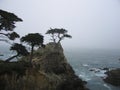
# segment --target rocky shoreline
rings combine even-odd
[[[111,70],[108,68],[97,68],[99,69],[95,68],[91,68],[89,71],[96,73],[103,72],[101,77],[103,80],[105,82],[115,86],[120,86],[120,68],[115,69],[111,69]]]
[[[116,68],[118,69],[114,69],[106,72],[107,76],[104,80],[106,82],[115,86],[120,86],[120,68]]]

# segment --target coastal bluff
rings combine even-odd
[[[0,90],[88,90],[85,86],[85,82],[81,80],[78,76],[76,76],[74,71],[70,64],[68,63],[66,58],[64,55],[64,51],[61,45],[59,44],[52,43],[48,43],[44,48],[40,48],[34,52],[32,63],[33,66],[31,68],[27,62],[28,61],[28,57],[25,57],[20,60],[21,61],[15,62],[0,62]]]

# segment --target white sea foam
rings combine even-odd
[[[108,88],[108,90],[112,90],[107,84],[103,84],[104,87]]]
[[[106,70],[102,70],[98,68],[91,68],[89,71],[93,72],[95,76],[96,76],[104,78],[108,75],[105,74]]]
[[[83,79],[81,80],[87,81],[91,80],[91,77],[89,77],[85,75],[80,74],[79,77]]]
[[[82,64],[82,66],[86,67],[90,66],[87,64]]]
[[[106,70],[100,70],[100,72],[95,73],[95,77],[96,76],[104,78],[108,76],[105,74]]]

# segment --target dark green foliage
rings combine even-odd
[[[2,30],[9,31],[13,31],[13,30],[16,26],[15,27],[15,22],[22,21],[22,19],[18,17],[14,14],[6,11],[0,10],[0,32]]]
[[[50,34],[54,43],[61,43],[59,42],[65,38],[65,37],[68,38],[72,38],[72,36],[67,34],[67,30],[66,30],[62,28],[61,29],[55,28],[56,29],[49,28],[51,29],[47,31],[46,34]]]
[[[67,30],[66,30],[62,28],[61,29],[55,28],[56,29],[49,28],[51,29],[47,31],[46,34],[53,34],[57,33],[62,34],[67,33]]]
[[[38,47],[36,46],[40,47],[44,44],[43,43],[44,40],[42,35],[38,33],[31,33],[21,38],[21,42],[24,42],[31,46],[31,51],[30,60],[30,64],[32,61],[33,53],[34,47]]]
[[[25,56],[29,54],[27,50],[26,51],[26,47],[21,44],[16,43],[14,44],[12,45],[14,46],[11,46],[10,50],[12,50],[16,51],[18,55],[20,55]]]
[[[43,36],[38,33],[31,33],[21,38],[21,42],[24,42],[31,46],[38,46],[43,44]]]
[[[0,65],[0,75],[5,74],[10,74],[10,75],[14,72],[18,73],[19,76],[21,76],[25,74],[25,71],[28,66],[28,64],[24,62],[1,62]]]
[[[15,32],[11,32],[6,34],[4,33],[0,33],[1,37],[2,35],[7,37],[11,40],[15,40],[15,39],[20,37],[19,34],[18,34]]]
[[[24,48],[26,47],[21,44],[16,43],[14,44],[10,47],[10,50],[16,51],[17,54],[7,59],[6,61],[9,61],[16,57],[21,56],[25,56],[29,54],[26,48]]]
[[[64,34],[64,37],[71,38],[72,38],[72,36],[67,34]]]
[[[22,20],[22,19],[18,17],[14,14],[6,11],[0,10],[0,37],[1,35],[0,40],[1,41],[9,42],[10,39],[11,40],[15,40],[15,38],[19,38],[20,36],[15,32],[13,32],[15,27],[16,27],[15,24],[17,22],[21,22]],[[8,38],[9,40],[7,40]]]
[[[9,34],[8,32],[8,38],[11,40],[15,40],[15,38],[20,38],[19,34],[15,33],[17,32],[13,32]]]

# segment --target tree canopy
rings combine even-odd
[[[6,61],[9,61],[16,57],[21,56],[25,56],[29,54],[25,46],[21,45],[23,44],[14,43],[10,48],[10,50],[15,51],[16,51],[17,54],[7,59]]]
[[[11,40],[15,40],[15,38],[19,38],[20,37],[19,34],[18,34],[15,32],[14,31],[15,26],[16,28],[15,24],[16,22],[20,22],[23,20],[17,16],[13,13],[8,12],[3,10],[0,10],[0,41],[9,41],[7,39]]]
[[[38,33],[29,33],[29,34],[21,38],[21,42],[24,42],[30,45],[31,46],[38,46],[43,44],[43,40],[44,40],[42,35]]]
[[[21,23],[22,19],[18,17],[13,13],[8,12],[6,11],[0,10],[0,32],[2,30],[9,31],[13,31],[13,30],[16,26],[15,27],[15,22],[19,22],[20,21]]]
[[[46,33],[46,34],[50,34],[52,38],[51,40],[55,43],[61,43],[59,42],[65,38],[65,37],[68,38],[72,38],[72,36],[66,33],[68,32],[68,31],[62,28],[61,29],[57,28],[52,29],[51,27]]]
[[[24,42],[31,46],[31,51],[30,60],[30,64],[32,61],[33,53],[34,47],[38,46],[42,46],[43,44],[43,42],[44,40],[42,35],[38,33],[29,33],[29,34],[21,38],[21,42]]]

